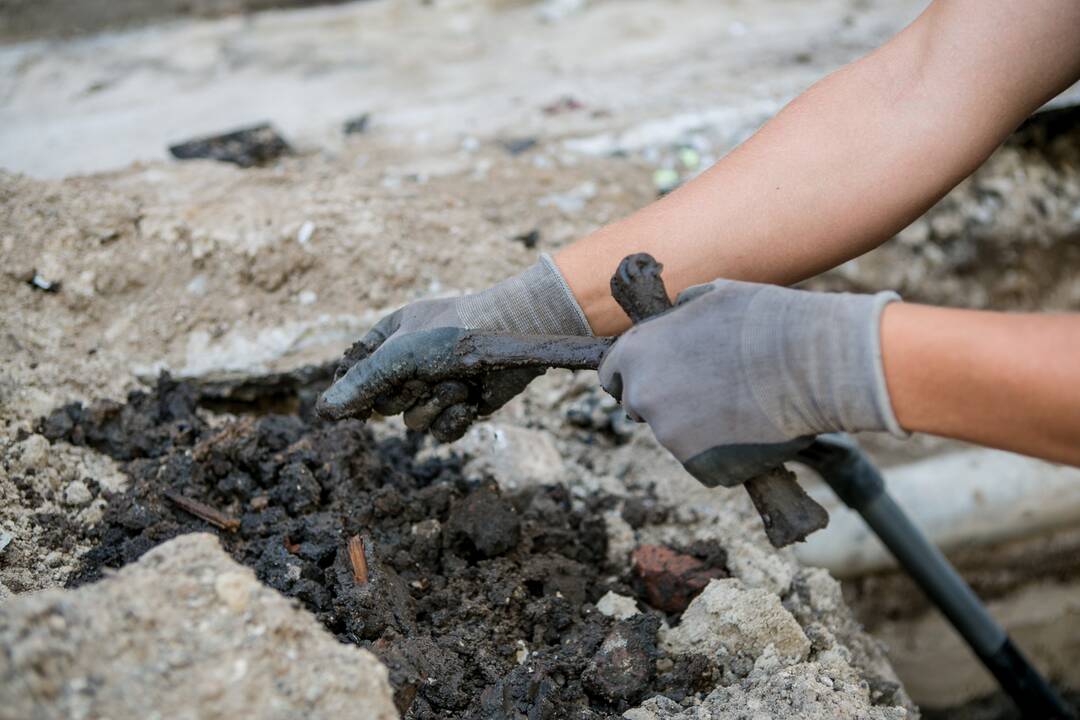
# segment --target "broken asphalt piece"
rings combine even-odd
[[[170,146],[169,151],[177,159],[209,159],[232,163],[242,167],[250,167],[269,163],[291,150],[288,144],[271,125],[264,123],[218,135],[195,139]]]
[[[540,231],[536,228],[525,233],[517,235],[511,239],[515,242],[519,242],[527,249],[534,249],[537,245],[540,239]]]
[[[523,153],[536,146],[538,142],[535,137],[520,137],[501,140],[500,145],[511,155],[515,156]]]
[[[342,127],[345,134],[359,134],[366,131],[370,120],[370,113],[365,113],[347,120]]]
[[[730,577],[728,571],[722,566],[720,558],[707,558],[703,560],[693,556],[677,552],[663,545],[647,545],[639,545],[633,552],[631,557],[634,574],[641,584],[645,600],[649,605],[669,613],[676,613],[684,611],[693,598],[707,586],[710,580]]]
[[[55,293],[59,291],[61,287],[60,281],[51,281],[45,278],[36,272],[26,281],[31,287],[42,292]]]

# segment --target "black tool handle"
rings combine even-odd
[[[828,521],[827,511],[804,491],[791,474],[786,472],[770,472],[752,479],[745,485],[757,510],[762,517],[769,540],[776,547],[783,547],[797,541],[802,541],[811,533],[824,527]],[[612,295],[634,324],[670,310],[673,306],[661,276],[663,266],[647,253],[637,253],[624,258],[611,279]]]

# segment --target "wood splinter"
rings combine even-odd
[[[172,491],[166,490],[164,496],[183,510],[221,529],[231,532],[238,530],[240,526],[240,521],[225,514],[201,502]]]
[[[354,535],[348,539],[347,549],[350,562],[353,572],[354,581],[358,584],[366,584],[368,581],[368,571],[363,540],[358,535]]]

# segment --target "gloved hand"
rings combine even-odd
[[[649,423],[657,439],[696,477],[707,485],[737,485],[793,457],[820,432],[887,430],[902,437],[906,436],[894,416],[883,373],[878,322],[885,304],[900,298],[890,291],[871,295],[819,293],[744,282],[719,280],[684,291],[671,311],[638,324],[621,337],[607,353],[599,369],[601,384],[620,400],[632,418]]]
[[[585,316],[552,259],[545,253],[534,266],[481,292],[456,298],[419,301],[405,306],[385,317],[347,352],[336,372],[334,384],[325,392],[318,405],[318,414],[331,420],[349,416],[366,418],[373,409],[383,415],[403,413],[406,425],[414,430],[429,430],[440,441],[451,441],[461,436],[476,417],[493,412],[526,387],[542,370],[512,369],[489,374],[479,388],[453,379],[432,385],[416,379],[408,380],[392,392],[381,394],[369,403],[372,388],[359,387],[353,376],[345,377],[345,373],[356,363],[373,363],[372,372],[363,374],[370,378],[382,375],[376,365],[401,362],[401,352],[379,351],[388,341],[401,347],[412,334],[422,347],[423,342],[416,333],[437,328],[459,328],[529,335],[592,335]],[[422,363],[424,359],[410,350],[407,354],[411,362]]]

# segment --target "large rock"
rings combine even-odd
[[[339,643],[310,616],[281,595],[257,582],[252,571],[230,560],[212,534],[190,534],[166,542],[111,577],[77,590],[46,590],[10,599],[0,609],[0,718],[144,718],[150,716],[177,718],[320,718],[359,717],[383,720],[397,717],[386,670],[369,651]]]
[[[662,632],[662,643],[672,654],[690,654],[743,653],[756,660],[770,645],[779,656],[790,661],[805,660],[812,646],[796,619],[782,606],[779,596],[759,588],[749,588],[736,578],[711,581],[702,593],[692,601],[675,628]]]

